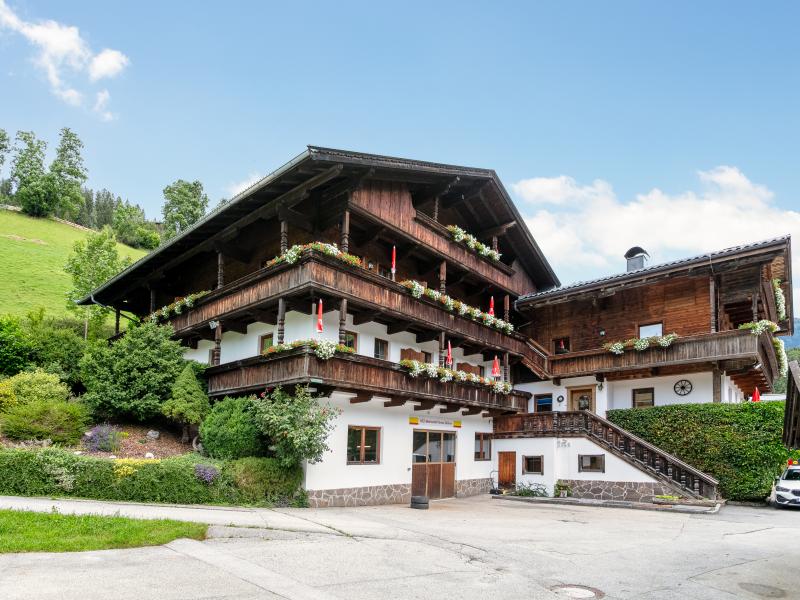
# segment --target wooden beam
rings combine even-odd
[[[375,322],[375,314],[370,311],[365,311],[357,313],[353,313],[353,325],[361,325],[366,323]]]
[[[217,241],[213,243],[214,250],[220,254],[245,264],[249,263],[251,258],[250,253],[246,251],[242,248],[227,242]]]
[[[449,404],[444,407],[440,408],[440,412],[441,414],[452,413],[457,412],[462,407],[459,405],[453,404]]]
[[[416,339],[417,343],[421,343],[433,341],[439,337],[439,333],[436,331],[424,331],[426,332],[416,333]]]
[[[392,398],[394,399],[384,402],[384,407],[388,408],[401,406],[405,404],[408,400],[404,398]]]
[[[354,397],[350,399],[350,403],[353,404],[368,402],[372,398],[372,394],[360,393]]]
[[[414,324],[410,321],[401,321],[392,323],[387,326],[387,335],[391,335],[403,332],[408,331],[409,327]]]
[[[517,226],[517,221],[509,221],[509,222],[493,227],[485,229],[479,232],[476,237],[482,238],[486,239],[503,235],[513,228]]]
[[[332,200],[341,195],[352,191],[358,188],[364,180],[370,177],[375,173],[375,168],[370,169],[356,174],[345,181],[325,191],[322,195],[321,199],[323,203]]]
[[[475,415],[480,413],[484,410],[483,409],[478,407],[471,407],[464,410],[460,413],[464,416],[468,416]]]
[[[372,227],[367,230],[364,235],[360,236],[357,241],[359,246],[363,246],[369,244],[380,237],[383,233],[387,230],[386,227]]]
[[[277,214],[279,219],[288,223],[296,227],[310,231],[314,230],[313,223],[303,214],[294,210],[282,202],[277,208]],[[300,201],[308,197],[308,190],[297,200]]]
[[[423,401],[419,401],[418,405],[414,407],[414,411],[419,411],[430,410],[438,403],[434,400],[425,400]]]

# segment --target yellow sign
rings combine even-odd
[[[419,424],[419,417],[410,416],[409,419],[409,424],[415,425]]]
[[[461,421],[454,421],[453,423],[453,427],[458,428],[459,428],[462,426]]]

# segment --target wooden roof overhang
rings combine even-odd
[[[494,232],[504,237],[503,246],[507,261],[517,257],[541,290],[559,284],[558,280],[494,171],[309,146],[307,150],[235,197],[107,282],[78,302],[85,305],[95,301],[124,309],[128,294],[155,284],[169,272],[196,254],[214,250],[221,244],[230,243],[243,228],[258,220],[277,217],[280,211],[288,211],[310,196],[332,206],[338,198],[358,185],[366,178],[405,181],[420,199],[438,193],[444,203],[452,203],[475,227],[474,233],[485,235]],[[446,182],[457,183],[448,187]]]

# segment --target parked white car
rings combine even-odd
[[[773,506],[800,506],[800,465],[797,460],[792,460],[787,467],[781,476],[776,478],[773,485],[772,498]]]

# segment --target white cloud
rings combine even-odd
[[[45,76],[54,95],[72,106],[82,106],[84,94],[66,81],[71,74],[87,74],[92,82],[105,77],[112,77],[120,73],[129,63],[129,59],[117,50],[105,49],[98,54],[94,55],[77,27],[67,25],[51,20],[45,20],[34,23],[23,20],[6,4],[5,0],[0,0],[0,27],[13,31],[21,35],[38,50],[32,62]]]
[[[522,198],[521,204],[528,225],[563,282],[592,278],[624,270],[623,253],[634,245],[643,246],[652,256],[652,264],[754,241],[790,234],[794,236],[793,264],[800,265],[800,212],[781,208],[774,203],[774,195],[767,187],[752,182],[736,167],[720,166],[710,170],[697,172],[701,188],[671,195],[656,188],[627,200],[618,198],[609,182],[598,180],[587,186],[582,186],[568,176],[522,180],[511,188]]]
[[[110,99],[110,94],[106,88],[97,93],[95,103],[92,110],[97,113],[103,121],[110,121],[115,119],[116,115],[107,110],[107,106]]]
[[[263,175],[256,173],[251,173],[244,179],[240,181],[229,184],[227,187],[228,198],[231,198],[253,185],[263,178]]]
[[[114,77],[122,71],[129,63],[129,58],[117,50],[105,49],[93,57],[89,66],[89,76],[92,81],[96,81],[103,78]]]

